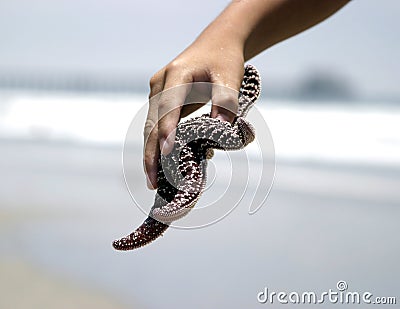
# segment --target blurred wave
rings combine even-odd
[[[297,101],[264,99],[259,102],[257,107],[265,118],[272,133],[278,158],[289,160],[303,160],[326,161],[363,164],[394,165],[400,166],[400,109],[388,104],[352,104],[341,101],[331,102],[327,104],[312,103],[306,104]],[[146,96],[141,94],[131,95],[60,94],[45,93],[19,94],[3,96],[0,107],[0,138],[7,139],[53,141],[105,145],[122,145],[128,128],[137,111],[148,103]],[[137,146],[141,146],[142,140],[139,132]]]

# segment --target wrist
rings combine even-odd
[[[244,53],[245,44],[247,39],[240,30],[231,23],[223,23],[219,20],[216,20],[207,27],[199,36],[193,44],[200,44],[225,51],[226,52],[230,51],[239,52],[242,54]]]

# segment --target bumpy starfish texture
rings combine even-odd
[[[207,160],[213,157],[213,149],[224,150],[241,150],[255,139],[255,132],[253,126],[244,118],[259,96],[261,88],[261,83],[258,71],[251,65],[246,65],[239,96],[239,106],[237,116],[232,124],[210,117],[209,113],[185,121],[177,125],[174,149],[166,156],[162,155],[158,161],[157,180],[158,187],[153,206],[148,217],[139,228],[127,236],[113,242],[113,247],[117,250],[132,250],[148,244],[163,234],[168,227],[170,223],[183,217],[193,208],[204,190],[206,183],[206,176]]]

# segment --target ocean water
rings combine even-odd
[[[110,245],[112,240],[128,233],[138,226],[146,216],[133,202],[126,188],[122,171],[123,143],[131,120],[147,101],[144,95],[122,97],[33,94],[15,95],[1,95],[0,114],[1,179],[0,186],[0,255],[21,258],[35,266],[80,283],[90,285],[113,295],[130,305],[146,308],[245,308],[282,307],[278,304],[259,304],[256,295],[266,287],[274,291],[314,291],[318,293],[335,288],[338,280],[346,280],[350,291],[369,291],[376,296],[396,296],[399,301],[399,261],[400,169],[400,110],[389,106],[336,104],[324,105],[305,105],[292,102],[260,101],[259,108],[271,132],[276,152],[276,172],[274,185],[264,206],[254,215],[247,214],[251,195],[246,191],[240,203],[226,218],[205,228],[186,230],[170,228],[163,237],[147,247],[131,252],[115,252]],[[138,170],[132,184],[151,206],[153,193],[146,189],[143,173]],[[130,153],[132,162],[141,162],[141,131],[131,142],[134,150]],[[204,194],[200,203],[210,203],[216,200],[217,184]],[[232,179],[229,186],[235,190],[242,190],[240,181]],[[227,195],[212,207],[232,202]],[[216,157],[215,166],[221,165],[225,157]],[[336,306],[326,303],[318,306],[329,308]],[[254,190],[250,181],[249,191]]]
[[[272,135],[277,155],[281,158],[297,160],[315,160],[354,163],[400,165],[400,106],[389,105],[384,102],[357,104],[342,102],[304,104],[300,102],[282,101],[264,99],[257,103],[255,111],[263,116]],[[116,96],[66,95],[35,94],[17,95],[1,95],[0,116],[0,137],[4,138],[75,142],[102,145],[121,145],[131,122],[139,112],[146,113],[147,95]],[[140,147],[142,135],[138,131],[136,142]],[[201,110],[207,112],[207,108]]]

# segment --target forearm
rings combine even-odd
[[[240,46],[243,50],[245,60],[250,59],[266,49],[313,26],[326,19],[351,0],[236,0],[231,3],[204,31],[200,36],[199,41],[203,38],[215,38],[215,40],[224,43],[231,40],[233,46]]]
[[[174,142],[174,131],[181,116],[193,111],[198,105],[188,107],[185,103],[187,93],[179,90],[171,100],[171,95],[160,95],[165,89],[183,89],[175,86],[196,82],[209,82],[220,86],[212,88],[211,98],[212,102],[211,117],[230,122],[234,121],[238,106],[238,95],[234,90],[239,90],[243,75],[243,63],[271,46],[300,32],[322,21],[346,4],[349,0],[237,0],[232,2],[200,35],[194,42],[172,61],[156,73],[151,79],[150,83],[151,89],[150,96],[153,102],[149,106],[149,110],[146,129],[144,133],[145,143],[145,161],[146,171],[151,187],[157,188],[157,173],[159,154],[160,149],[166,156],[173,148]]]

